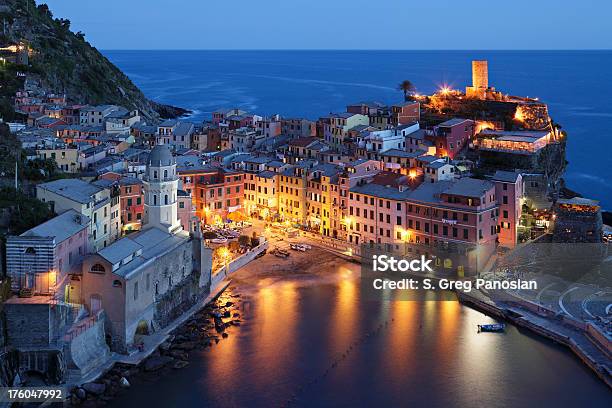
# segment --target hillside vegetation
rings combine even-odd
[[[70,31],[70,21],[62,18],[55,18],[46,4],[36,5],[35,0],[0,0],[0,23],[5,22],[6,30],[0,36],[0,47],[24,42],[31,50],[30,67],[22,67],[31,76],[39,79],[44,87],[54,92],[65,92],[73,102],[95,104],[118,104],[130,109],[138,109],[147,119],[156,119],[160,117],[174,117],[186,113],[185,110],[158,104],[147,99],[128,77],[87,41],[83,33]]]

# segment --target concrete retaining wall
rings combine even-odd
[[[586,330],[589,336],[598,347],[610,358],[612,358],[612,341],[609,336],[602,332],[600,328],[591,323],[589,323]]]
[[[238,270],[243,267],[256,258],[256,256],[265,250],[267,250],[270,242],[266,241],[253,248],[244,254],[235,259],[230,262],[228,266],[227,271],[225,266],[220,268],[216,271],[213,272],[211,280],[211,288],[214,288],[227,277]]]
[[[100,318],[94,322],[88,328],[72,339],[68,346],[69,354],[67,357],[70,364],[69,369],[78,369],[81,373],[85,373],[92,369],[109,358],[110,354],[109,348],[105,341],[104,318]]]

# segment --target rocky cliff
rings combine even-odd
[[[45,88],[55,92],[66,93],[70,100],[76,103],[103,104],[118,104],[130,109],[138,109],[148,119],[175,117],[188,112],[182,109],[156,103],[146,98],[133,82],[94,47],[86,41],[84,34],[79,32],[75,33],[70,30],[70,20],[55,17],[45,4],[36,5],[35,0],[0,0],[0,23],[3,24],[0,36],[0,48],[21,43],[30,49],[29,67],[22,67],[31,76],[38,79]]]

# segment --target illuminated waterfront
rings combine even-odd
[[[314,250],[305,254],[293,254],[289,261],[279,260],[269,255],[247,266],[233,279],[232,292],[242,294],[243,325],[230,329],[228,338],[211,348],[192,352],[190,367],[132,381],[134,386],[114,402],[113,406],[136,404],[148,406],[255,406],[268,407],[285,405],[292,396],[297,396],[291,406],[436,406],[542,406],[579,406],[588,398],[590,407],[609,406],[611,394],[607,387],[567,350],[510,326],[504,334],[476,334],[476,325],[495,321],[455,302],[419,301],[392,301],[370,302],[362,300],[357,265],[340,260],[329,254]]]

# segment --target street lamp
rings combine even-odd
[[[224,262],[225,270],[225,274],[227,277],[228,271],[228,265],[231,254],[228,248],[227,247],[223,247],[219,249],[219,255],[223,261]]]
[[[406,256],[407,252],[407,243],[410,237],[410,232],[407,230],[403,230],[401,233],[401,237],[404,244],[404,256]]]

